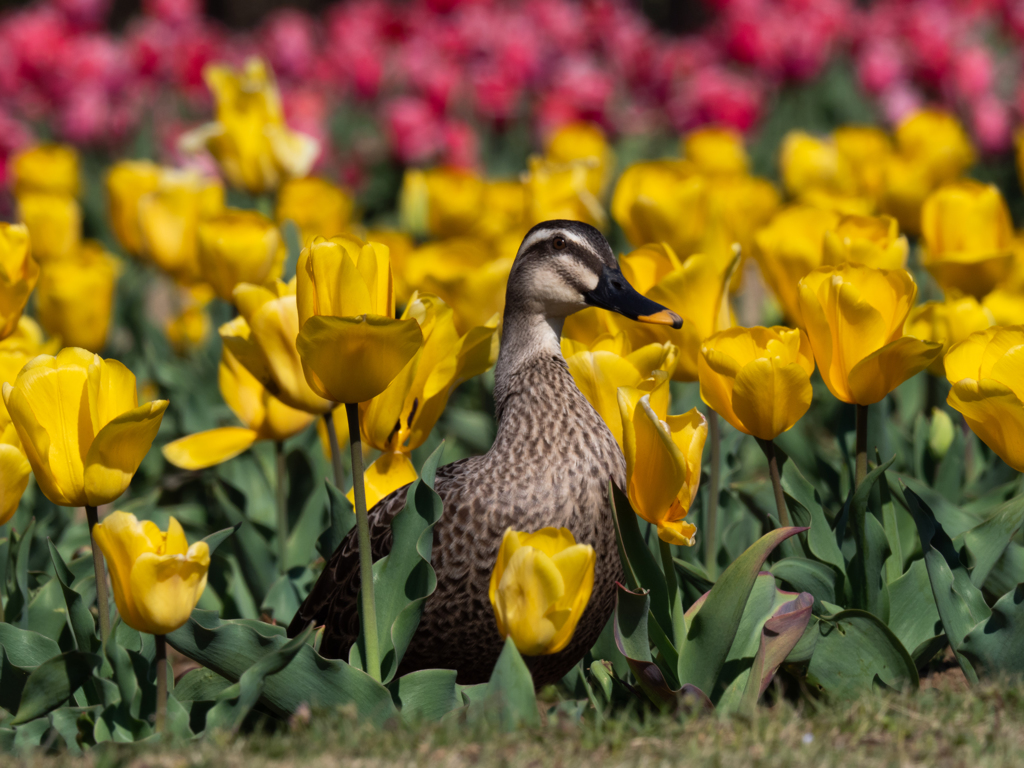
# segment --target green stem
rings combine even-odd
[[[780,474],[778,466],[777,452],[773,441],[769,440],[766,447],[769,459],[769,470],[774,492],[779,520],[782,527],[789,527],[791,523],[785,498],[781,483]]]
[[[155,729],[158,734],[164,734],[166,727],[167,699],[168,694],[167,675],[166,640],[165,635],[155,635],[157,688],[156,707]]]
[[[370,541],[368,517],[366,505],[358,404],[350,403],[346,407],[349,428],[354,495],[357,521],[358,545],[360,564],[360,589],[362,604],[362,613],[366,671],[376,681],[381,682],[380,661],[372,566],[372,555]]]
[[[329,411],[323,415],[325,426],[328,434],[334,477],[334,483],[337,488],[342,489],[344,482],[344,473],[341,456],[341,452],[336,429],[334,423],[333,412]]]
[[[685,639],[685,619],[683,615],[681,595],[679,591],[677,577],[672,555],[671,544],[659,538],[659,545],[671,612],[673,639],[676,648],[681,650]]]
[[[98,521],[98,512],[96,506],[86,506],[86,509],[94,567],[97,594],[96,596],[102,642],[107,642],[110,632],[109,603],[106,574],[103,558],[93,536],[93,530]]]
[[[856,447],[855,470],[855,488],[859,486],[866,476],[867,472],[867,442],[868,420],[868,406],[858,404],[856,406]]]
[[[287,541],[289,524],[288,515],[286,486],[287,480],[287,467],[283,441],[275,441],[276,463],[276,492],[277,514],[278,564],[278,571],[282,574],[286,572]]]
[[[707,419],[711,444],[710,453],[710,473],[708,495],[708,501],[704,535],[705,545],[705,568],[709,577],[713,579],[717,572],[717,516],[719,501],[720,469],[720,428],[718,414],[713,411],[709,411]]]

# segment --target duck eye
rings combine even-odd
[[[566,248],[567,242],[565,238],[561,236],[556,236],[552,241],[553,247],[557,250],[562,250]]]

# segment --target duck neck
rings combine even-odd
[[[495,388],[494,393],[497,418],[500,424],[505,405],[510,395],[518,389],[514,383],[540,364],[550,363],[554,357],[565,365],[562,357],[560,340],[564,318],[550,318],[536,312],[510,311],[506,309],[503,320],[500,351],[495,370]],[[566,367],[566,376],[570,375]]]

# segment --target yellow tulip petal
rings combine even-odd
[[[596,555],[592,546],[577,543],[551,556],[554,563],[563,577],[564,591],[562,596],[548,615],[557,629],[549,642],[545,653],[556,653],[564,649],[572,638],[579,620],[589,601],[593,589]]]
[[[204,542],[198,542],[191,547],[187,555],[158,555],[147,553],[140,556],[133,564],[130,577],[130,588],[135,600],[135,610],[141,626],[133,626],[137,630],[153,634],[166,634],[177,629],[186,622],[205,588],[210,558],[208,545]]]
[[[564,579],[551,558],[532,547],[523,546],[510,559],[498,586],[495,609],[503,618],[507,635],[512,637],[519,651],[525,655],[538,655],[546,652],[556,630],[554,623],[546,616],[548,609],[560,599],[565,592]]]
[[[225,462],[249,449],[257,439],[257,433],[253,430],[242,427],[222,427],[187,436],[169,443],[163,447],[162,452],[166,460],[179,468],[193,471],[207,468]]]
[[[576,545],[575,536],[566,528],[546,527],[532,533],[519,533],[519,542],[521,546],[530,546],[551,557]]]
[[[747,431],[733,409],[733,390],[740,367],[734,359],[723,351],[705,345],[698,360],[698,376],[700,384],[700,393],[702,401],[733,426],[742,431]]]
[[[848,378],[850,394],[854,403],[862,405],[869,405],[880,401],[890,392],[911,377],[928,367],[942,353],[942,343],[927,342],[911,337],[901,337],[856,364],[850,372]]]
[[[364,472],[364,483],[367,509],[371,509],[382,499],[391,493],[415,481],[418,476],[416,470],[406,453],[397,452],[381,454]],[[354,489],[348,492],[347,497],[350,503],[354,504]]]
[[[97,506],[112,502],[120,496],[128,486],[142,461],[148,452],[159,429],[168,401],[160,400],[149,403],[118,416],[101,429],[92,443],[85,458],[85,492],[88,505]]]
[[[629,498],[636,512],[647,521],[656,524],[665,520],[679,491],[687,483],[686,459],[672,440],[668,431],[647,403],[642,399],[634,412],[633,423],[635,446],[632,452],[634,456],[632,464],[628,469]]]
[[[88,369],[88,398],[93,435],[97,434],[101,429],[119,415],[136,408],[138,404],[136,378],[130,370],[117,360],[105,360],[96,355]]]
[[[302,359],[307,379],[312,389],[320,395],[335,402],[355,403],[367,401],[382,392],[421,347],[422,335],[418,324],[414,319],[398,320],[372,315],[357,318],[316,316],[307,320],[298,337],[297,346]]]
[[[954,383],[947,398],[948,404],[961,413],[974,433],[1005,462],[1018,472],[1024,472],[1024,405],[1008,386],[990,379],[978,381],[968,378]]]
[[[659,538],[668,543],[680,546],[693,546],[696,542],[696,526],[684,520],[678,521],[670,521],[658,524],[657,528]]]
[[[187,553],[189,546],[182,527],[179,521],[174,517],[170,515],[166,534],[162,537],[164,542],[162,550],[164,554],[175,555],[184,555]]]
[[[743,431],[765,440],[771,440],[792,427],[808,411],[812,397],[812,389],[807,371],[797,363],[783,363],[777,358],[762,358],[746,364],[737,375],[732,395],[732,406]]]
[[[622,443],[622,427],[617,398],[618,387],[635,386],[644,378],[633,364],[614,352],[581,352],[568,359],[567,364],[577,386],[601,417],[618,442]]]
[[[137,519],[134,515],[120,511],[113,511],[93,528],[93,540],[102,553],[108,569],[118,611],[126,623],[138,621],[133,597],[130,588],[130,577],[133,563],[142,553],[154,551]]]
[[[12,445],[0,443],[0,525],[6,524],[13,516],[17,510],[22,496],[28,484],[31,470],[28,460],[18,448]]]

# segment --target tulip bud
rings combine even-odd
[[[565,125],[558,129],[548,140],[545,147],[545,159],[555,165],[564,165],[581,161],[588,167],[587,178],[587,187],[592,194],[600,198],[604,195],[615,165],[615,156],[602,129],[594,123],[584,122],[578,122]]]
[[[79,160],[77,152],[73,146],[58,144],[42,144],[18,153],[11,158],[10,167],[12,188],[16,196],[29,192],[41,192],[77,196],[79,189]]]
[[[954,116],[940,110],[921,110],[902,121],[896,128],[895,137],[898,150],[902,155],[925,168],[933,186],[955,179],[974,163],[975,151],[965,130]]]
[[[953,442],[955,426],[947,411],[935,406],[932,410],[932,416],[929,429],[928,446],[930,454],[935,461],[941,461],[945,456]]]
[[[701,173],[709,176],[732,175],[742,175],[748,173],[749,161],[742,136],[739,132],[729,128],[706,127],[686,133],[681,142],[682,155],[697,167]]]
[[[225,301],[232,302],[234,288],[241,283],[262,284],[279,276],[283,268],[286,252],[280,233],[271,220],[256,211],[236,209],[228,209],[223,214],[200,222],[198,229],[199,245],[199,265],[203,277]]]
[[[76,258],[50,263],[42,270],[36,298],[36,310],[40,323],[49,335],[59,337],[65,345],[84,348],[92,352],[99,352],[105,347],[112,317],[114,295],[122,264],[95,241],[86,241]]]
[[[440,167],[427,170],[408,168],[405,173],[399,199],[399,215],[402,228],[416,237],[438,239],[468,234],[484,211],[483,202],[485,184],[482,178],[470,171],[454,168]]]
[[[161,172],[159,166],[149,161],[121,161],[112,165],[106,177],[107,203],[111,227],[122,248],[134,257],[142,254],[143,242],[139,223],[138,206],[139,200],[145,195],[156,190],[160,182]]]
[[[834,264],[850,262],[881,269],[905,269],[909,247],[906,237],[900,235],[897,221],[889,216],[870,217],[864,216],[844,216],[835,227],[826,231],[824,241],[825,261]]]
[[[15,332],[25,306],[39,276],[39,266],[31,256],[30,239],[27,226],[0,222],[0,340],[3,340]]]
[[[33,259],[42,264],[72,259],[77,254],[81,241],[82,216],[80,206],[76,199],[70,195],[61,193],[25,192],[17,198],[18,216],[27,227],[31,236]]]
[[[849,194],[858,192],[853,169],[849,161],[839,152],[832,138],[820,139],[802,131],[796,130],[788,133],[783,140],[780,155],[781,173],[785,187],[793,195],[798,196],[811,189],[822,188],[836,193]]]

